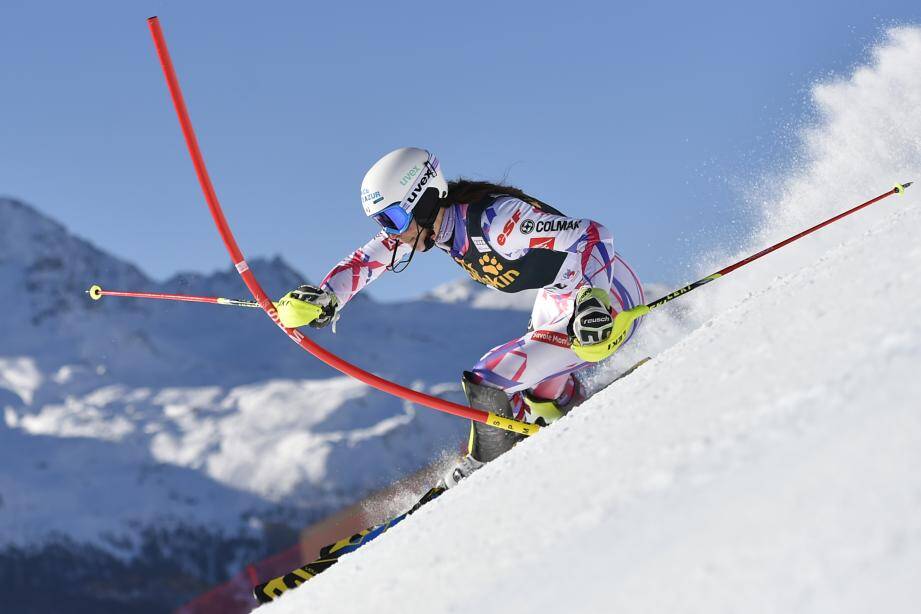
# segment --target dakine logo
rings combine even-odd
[[[580,221],[574,220],[552,220],[550,221],[538,221],[536,224],[534,229],[538,232],[553,232],[565,230],[577,230],[580,226]]]
[[[521,223],[519,227],[520,232],[525,235],[530,234],[534,229],[535,224],[534,224],[533,220],[529,219],[524,219]]]
[[[428,182],[429,179],[434,177],[437,174],[431,166],[427,166],[426,172],[419,178],[418,182],[409,195],[406,200],[406,202],[411,204],[415,202],[416,198],[425,190],[425,186]]]

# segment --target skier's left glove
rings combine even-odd
[[[288,328],[295,328],[308,325],[314,328],[321,328],[335,322],[338,318],[338,301],[335,294],[311,285],[303,285],[283,296],[275,305],[282,325]]]
[[[622,345],[634,321],[649,312],[649,308],[643,305],[618,313],[615,317],[611,316],[610,298],[607,292],[597,288],[583,287],[576,297],[573,316],[569,324],[569,331],[572,350],[582,359],[588,362],[598,362],[612,355]]]

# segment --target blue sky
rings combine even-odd
[[[758,179],[794,165],[795,131],[810,119],[809,87],[866,60],[868,50],[889,25],[921,22],[921,4],[914,2],[863,2],[679,3],[649,7],[609,3],[470,2],[466,3],[142,2],[34,2],[3,0],[0,13],[0,193],[28,201],[84,237],[162,279],[179,270],[212,271],[230,264],[195,181],[144,20],[159,14],[213,180],[246,257],[280,254],[314,281],[375,231],[360,209],[359,184],[366,169],[381,155],[404,144],[425,147],[437,152],[448,175],[510,181],[569,214],[597,219],[613,230],[618,248],[645,279],[675,284],[689,280],[700,251],[739,242],[748,220],[746,203],[759,197]],[[463,273],[445,257],[437,252],[415,260],[407,272],[378,281],[371,293],[384,299],[412,296]]]

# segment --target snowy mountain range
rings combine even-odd
[[[467,427],[463,421],[409,405],[342,376],[296,348],[261,312],[220,306],[113,298],[91,301],[84,291],[94,283],[113,289],[246,297],[246,290],[233,268],[210,275],[183,273],[158,283],[140,270],[87,243],[25,203],[0,198],[0,292],[8,298],[0,329],[0,575],[17,561],[68,543],[69,551],[131,563],[147,548],[176,549],[188,531],[199,536],[193,549],[224,549],[223,562],[209,572],[188,570],[204,582],[215,582],[247,560],[270,551],[264,536],[266,526],[286,525],[295,530],[338,507],[459,450]],[[319,344],[384,377],[460,401],[459,374],[492,346],[520,334],[529,319],[523,305],[485,299],[463,280],[418,299],[384,306],[361,294],[345,308],[337,332],[310,331]],[[307,280],[281,259],[249,262],[269,294],[277,297]],[[405,322],[426,322],[434,325],[407,327]]]

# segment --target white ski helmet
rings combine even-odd
[[[361,199],[366,216],[374,218],[390,235],[405,232],[414,216],[421,224],[431,223],[437,210],[437,200],[447,196],[448,186],[436,157],[425,149],[406,147],[390,152],[377,161],[364,176],[361,187]]]

